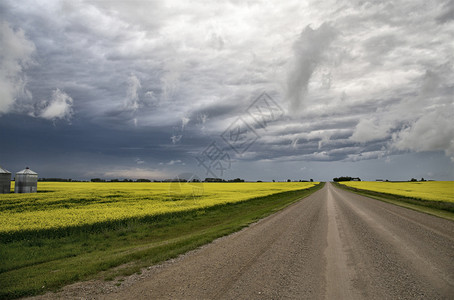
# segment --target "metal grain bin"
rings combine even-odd
[[[15,178],[15,193],[36,193],[37,191],[37,186],[38,174],[27,167],[27,168],[21,171],[16,173]]]
[[[0,194],[9,193],[10,193],[11,185],[11,172],[8,171],[0,167]]]

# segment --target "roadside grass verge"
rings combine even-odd
[[[8,242],[3,241],[0,245],[0,299],[11,299],[43,293],[50,290],[55,291],[65,285],[78,281],[96,278],[111,280],[118,276],[124,276],[139,272],[141,268],[172,258],[208,243],[217,238],[230,234],[303,198],[322,188],[324,183],[307,189],[284,192],[241,202],[218,205],[202,209],[189,210],[184,213],[169,214],[164,217],[151,219],[134,219],[118,225],[115,229],[107,228],[98,232],[86,232],[82,230],[74,230],[71,235],[47,238],[41,234],[35,237],[29,236],[25,239],[15,239],[11,237]]]
[[[350,187],[340,184],[336,182],[332,182],[332,184],[341,189],[349,191],[365,196],[396,205],[407,208],[417,211],[422,212],[446,219],[454,221],[454,203],[450,202],[428,200],[412,198],[408,197],[385,193]]]

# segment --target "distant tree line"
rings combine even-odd
[[[134,180],[130,179],[124,179],[122,180],[118,179],[114,179],[108,180],[100,178],[93,178],[89,181],[94,182],[189,182],[187,181],[194,182],[201,182],[199,179],[194,179],[190,180],[178,178],[161,180],[153,180],[153,181],[149,179],[138,179]],[[226,180],[219,178],[204,178],[206,179],[202,182],[244,182],[246,180],[239,178],[232,179],[230,180]],[[65,180],[60,180],[63,181]]]
[[[87,182],[83,180],[77,180],[61,178],[39,178],[38,181],[43,182]]]
[[[125,179],[121,180],[119,179],[115,179],[107,180],[99,178],[93,178],[89,181],[94,182],[151,182],[151,180],[147,179],[138,179],[134,180],[130,179]]]
[[[413,178],[409,181],[413,182],[417,182],[418,180],[414,178]],[[422,182],[427,181],[423,178],[422,177],[420,181]]]
[[[342,177],[338,177],[334,178],[333,179],[334,182],[347,181],[360,181],[362,180],[358,177],[340,176]]]
[[[293,182],[313,182],[313,179],[309,179],[311,180],[294,180]],[[287,182],[291,182],[293,181],[290,179],[288,179]],[[272,181],[275,182],[275,180]]]
[[[38,181],[45,182],[72,182],[72,179],[56,178],[39,178]]]
[[[118,179],[114,179],[108,180],[100,178],[93,178],[89,181],[93,182],[207,182],[205,183],[214,182],[245,182],[245,180],[240,178],[236,178],[227,180],[220,178],[206,178],[202,181],[201,180],[196,178],[188,180],[187,179],[177,178],[160,180],[140,179],[133,180],[131,179],[124,179],[122,180]],[[311,182],[315,181],[313,179],[307,180],[296,180],[292,181],[291,179],[288,179],[287,182]],[[261,180],[257,180],[257,182],[264,182]],[[274,180],[272,180],[272,182],[277,182]]]
[[[158,180],[142,179],[144,178],[134,180],[132,179],[114,179],[108,180],[100,178],[93,178],[89,180],[92,182],[189,182],[185,179],[172,179]],[[39,178],[38,181],[43,182],[88,182],[83,180],[77,180],[62,178]],[[204,182],[245,182],[245,179],[238,178],[227,180],[219,178],[205,178]],[[341,176],[341,177],[332,178],[334,182],[347,181],[361,181],[360,177]],[[294,180],[293,182],[313,182],[313,179],[308,180]],[[412,178],[408,181],[413,182],[418,182],[418,180],[414,178]],[[192,179],[191,182],[201,182],[201,180],[197,179]],[[423,182],[426,181],[432,181],[421,178],[419,181]],[[387,180],[377,179],[376,181],[389,181]],[[286,181],[288,182],[292,182],[291,178]],[[262,182],[261,180],[257,180],[257,182]],[[273,179],[272,182],[276,182]]]
[[[220,178],[205,178],[204,182],[243,182],[246,180],[238,178],[237,178],[229,180],[225,180]]]

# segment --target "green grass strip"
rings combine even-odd
[[[454,221],[454,203],[448,202],[427,200],[411,198],[392,194],[382,193],[374,191],[367,190],[354,188],[343,185],[336,182],[333,182],[334,185],[344,190],[379,200],[385,202],[403,207],[432,215],[446,219]]]
[[[239,202],[190,211],[158,218],[134,220],[113,226],[107,226],[95,232],[71,230],[71,234],[55,235],[45,238],[41,232],[35,237],[27,234],[25,240],[9,237],[9,241],[0,243],[0,299],[11,299],[43,293],[50,290],[57,290],[63,286],[77,281],[98,278],[110,279],[139,272],[141,268],[172,258],[208,243],[217,238],[230,234],[303,198],[322,188],[323,183],[308,189],[285,192]]]

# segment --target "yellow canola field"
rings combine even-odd
[[[369,190],[384,193],[391,194],[425,200],[442,201],[449,202],[454,202],[454,181],[436,181],[414,182],[367,182],[363,181],[359,182],[355,181],[351,181],[347,182],[341,182],[341,184],[358,189]]]
[[[301,183],[297,182],[285,183],[108,183],[38,182],[38,193],[32,194],[0,194],[0,233],[12,233],[27,230],[54,229],[134,218],[209,207],[214,205],[237,202],[282,192],[309,188],[319,183],[315,182]]]

